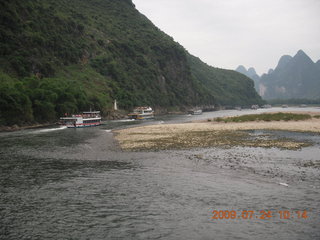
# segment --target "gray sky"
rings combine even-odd
[[[293,56],[300,48],[314,61],[320,60],[320,0],[132,0],[138,10],[147,17],[158,27],[172,37],[183,46],[192,54],[200,58],[206,63],[215,67],[234,69],[239,65],[243,65],[247,68],[254,67],[259,75],[275,67],[280,57],[286,54]]]

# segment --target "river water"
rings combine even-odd
[[[298,150],[289,150],[235,147],[231,148],[214,148],[151,152],[122,152],[114,139],[110,129],[133,126],[139,124],[156,124],[181,122],[212,117],[237,115],[258,112],[250,110],[237,111],[233,110],[205,113],[199,116],[165,116],[148,122],[130,121],[110,121],[99,127],[82,129],[69,129],[55,127],[0,133],[0,239],[276,239],[320,239],[320,136],[316,134],[279,132],[272,133],[281,136],[311,141],[314,145]],[[237,215],[235,219],[226,219],[226,215],[212,220],[214,210],[225,212],[235,210]],[[320,111],[320,109],[296,109],[308,111]],[[246,211],[253,211],[251,217],[246,216]],[[276,109],[258,110],[259,111],[271,111]],[[286,211],[286,218],[281,214]],[[251,134],[261,134],[257,131]]]

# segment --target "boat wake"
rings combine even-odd
[[[113,120],[113,122],[128,122],[135,121],[135,119],[124,119],[120,120]]]
[[[33,131],[33,133],[43,133],[55,131],[63,130],[67,128],[66,126],[60,126],[62,127],[54,128],[42,129]]]

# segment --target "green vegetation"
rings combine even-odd
[[[18,81],[7,81],[11,78],[2,74],[1,79],[6,81],[1,82],[0,89],[0,125],[9,125],[13,123],[18,124],[30,124],[34,122],[39,122],[54,121],[65,113],[71,113],[79,111],[81,109],[89,109],[90,107],[103,108],[104,104],[107,100],[104,95],[90,95],[79,85],[75,82],[70,81],[66,81],[62,78],[44,78],[40,79],[36,77],[26,77]]]
[[[117,99],[120,108],[129,109],[139,105],[150,105],[154,107],[173,108],[178,106],[209,105],[217,103],[248,104],[258,103],[262,99],[253,91],[253,83],[236,72],[211,68],[189,55],[185,49],[160,30],[136,10],[130,0],[54,0],[2,0],[0,6],[0,125],[41,123],[53,121],[66,112],[71,113],[90,109],[100,109],[104,114],[111,108],[113,99]],[[205,68],[207,72],[199,74],[200,68]]]
[[[320,115],[315,115],[312,117],[319,119],[320,119]]]
[[[234,117],[222,118],[218,118],[214,119],[215,121],[220,122],[222,121],[227,123],[228,122],[239,122],[258,121],[295,121],[311,119],[311,115],[307,114],[298,114],[288,113],[284,113],[278,112],[280,113],[275,113],[271,114],[267,113],[261,114],[257,114],[238,116]]]
[[[206,86],[211,95],[215,96],[216,104],[224,105],[239,106],[248,106],[252,104],[256,104],[261,105],[265,102],[262,100],[254,89],[254,84],[252,80],[240,73],[230,70],[221,69],[212,67],[202,62],[199,58],[189,55],[188,58],[191,68],[193,77],[202,85]]]

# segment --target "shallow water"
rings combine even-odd
[[[0,134],[0,239],[241,239],[320,239],[320,183],[319,156],[320,136],[316,134],[273,132],[277,136],[311,141],[314,145],[297,151],[274,149],[233,147],[235,148],[213,148],[176,151],[144,152],[121,152],[109,129],[131,126],[135,124],[146,124],[183,121],[202,116],[169,116],[150,122],[131,122],[117,121],[107,122],[101,127],[82,129],[68,129],[54,128],[36,129]],[[211,219],[213,210],[237,210],[238,219]],[[243,210],[255,211],[252,219],[244,219],[240,216]],[[262,210],[270,210],[273,216],[266,219],[260,219]],[[290,219],[280,219],[280,211],[288,210],[291,214]],[[306,210],[308,218],[298,218],[298,210]],[[270,134],[267,132],[255,131],[251,134]],[[215,116],[218,112],[208,113]],[[279,184],[284,182],[287,186]]]

